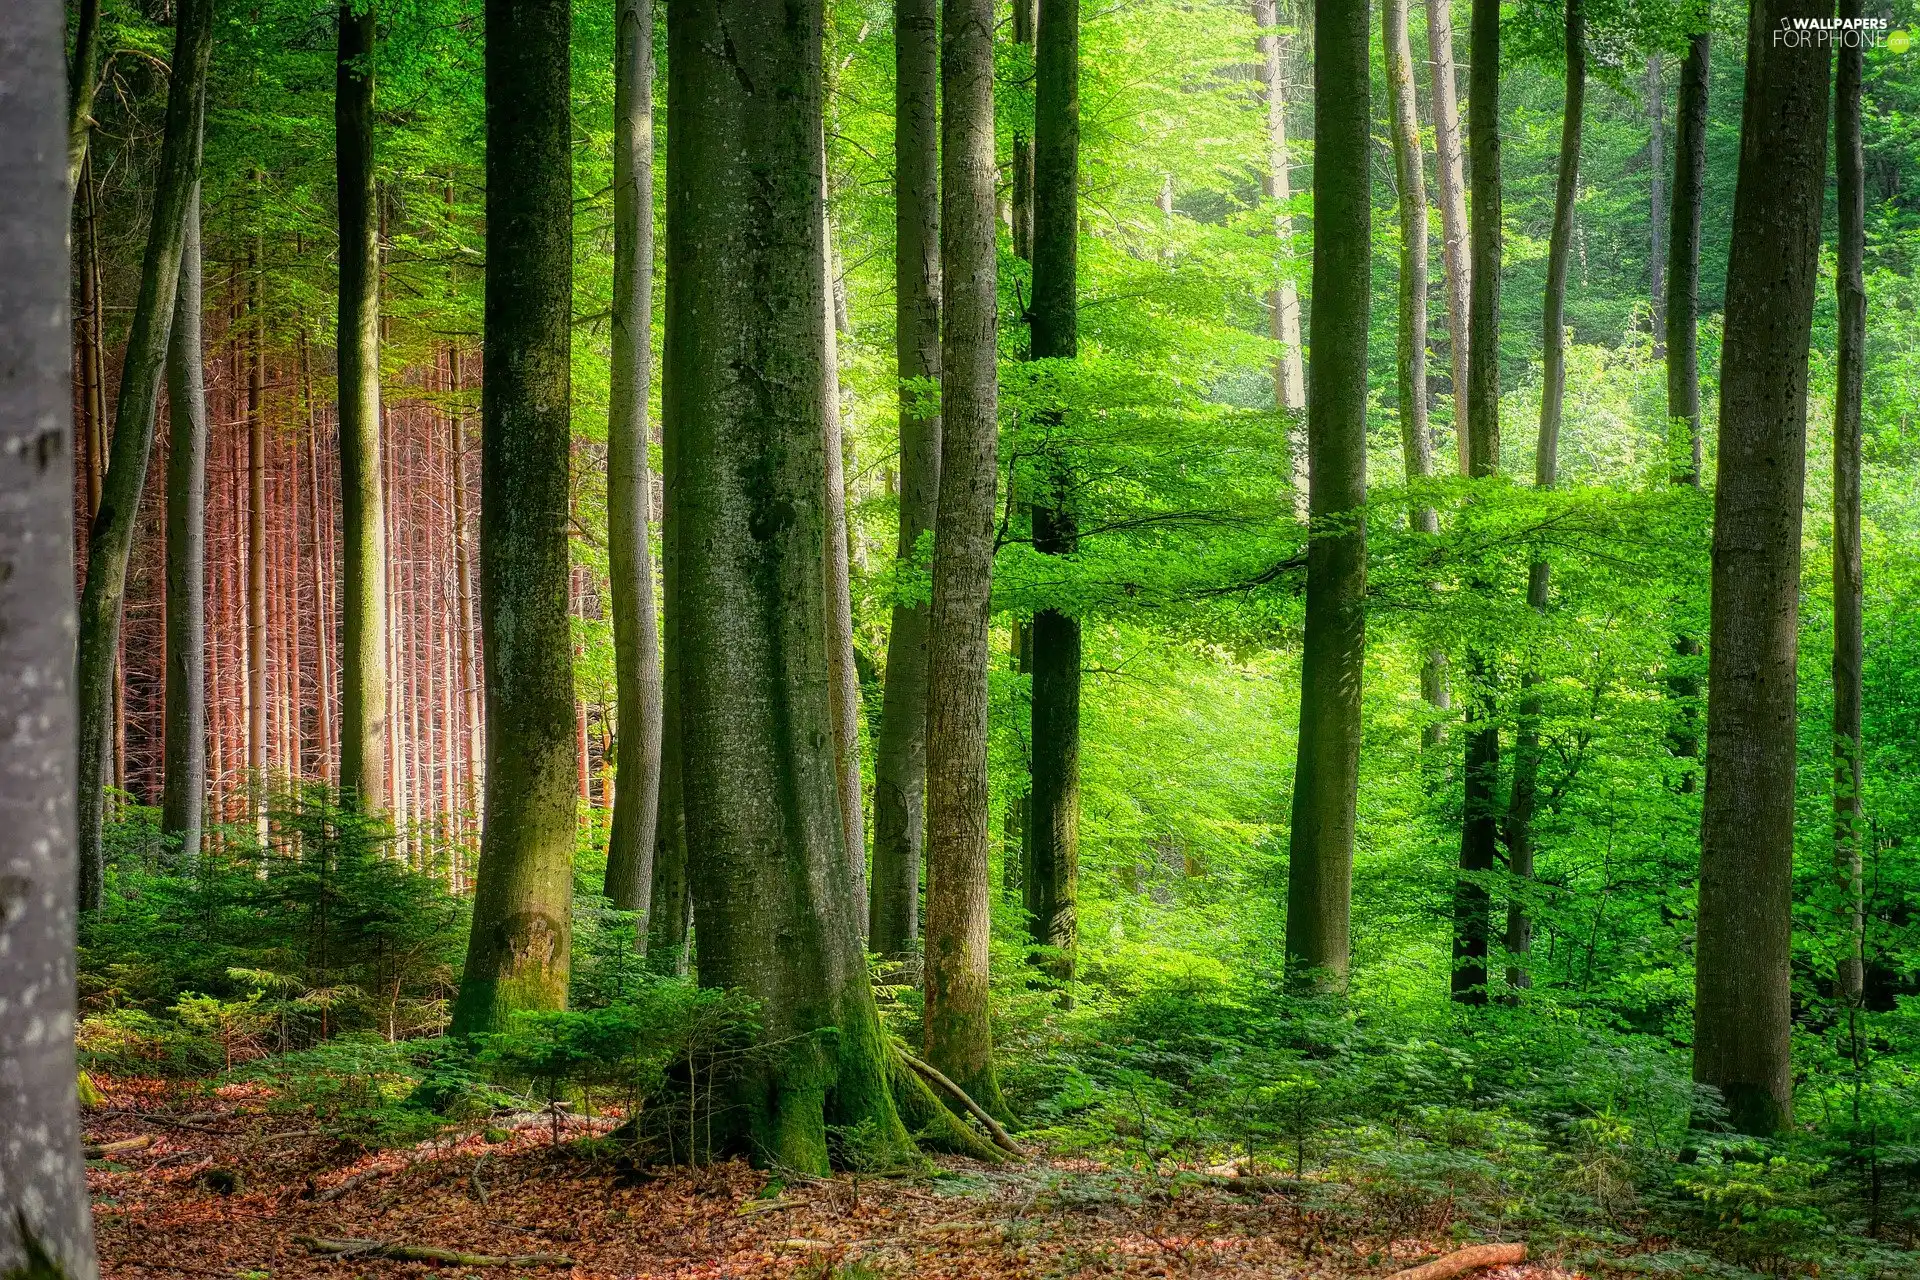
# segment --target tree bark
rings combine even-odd
[[[162,832],[177,843],[183,865],[195,866],[201,850],[206,774],[206,471],[208,432],[202,348],[202,281],[199,186],[196,181],[186,208],[180,273],[166,369],[170,414],[166,515],[166,653]]]
[[[1452,0],[1427,0],[1427,36],[1430,59],[1436,153],[1436,185],[1442,216],[1443,248],[1457,464],[1460,475],[1469,475],[1469,412],[1470,294],[1469,231],[1465,199],[1466,189],[1452,42],[1451,14]]]
[[[250,705],[248,732],[248,762],[252,820],[257,840],[264,849],[268,839],[269,695],[268,620],[267,455],[268,446],[264,410],[264,339],[262,238],[256,225],[261,211],[256,197],[254,212],[256,228],[248,243],[247,325],[247,391],[246,406],[248,487],[247,584],[247,644],[249,657]],[[256,170],[252,179],[257,198],[261,178]]]
[[[1677,92],[1671,213],[1669,217],[1665,318],[1669,421],[1685,428],[1687,452],[1675,474],[1676,482],[1700,486],[1704,462],[1698,370],[1698,298],[1700,248],[1706,165],[1710,35],[1703,31],[1691,37]]]
[[[1014,255],[1024,261],[1032,261],[1034,227],[1034,164],[1033,141],[1023,130],[1015,128],[1011,145],[1011,227]],[[1011,0],[1011,33],[1014,44],[1030,49],[1034,46],[1038,17],[1038,0]],[[926,12],[937,15],[937,7],[927,5]]]
[[[993,1067],[988,988],[990,918],[987,743],[990,606],[997,457],[995,182],[992,36],[995,16],[991,0],[943,0],[941,67],[942,133],[942,447],[931,606],[924,1056],[991,1112],[1005,1112]]]
[[[316,681],[316,729],[315,750],[318,778],[331,785],[336,779],[333,764],[335,734],[332,710],[333,671],[330,626],[332,615],[330,594],[328,590],[331,539],[323,519],[323,495],[325,488],[321,467],[317,425],[314,421],[311,352],[303,334],[301,346],[302,373],[308,416],[307,460],[310,480],[309,495],[312,536],[312,591]]]
[[[1499,297],[1502,251],[1501,190],[1499,119],[1499,0],[1473,0],[1469,119],[1473,190],[1468,370],[1468,475],[1479,480],[1497,475],[1499,459]],[[1464,752],[1461,876],[1455,885],[1452,993],[1455,1001],[1477,1005],[1486,1001],[1491,900],[1485,878],[1494,869],[1499,819],[1496,807],[1499,771],[1499,732],[1488,684],[1489,664],[1486,655],[1469,650],[1468,665],[1473,688],[1468,708]]]
[[[640,936],[644,938],[650,903],[660,784],[662,698],[659,644],[649,526],[652,480],[648,457],[650,433],[647,409],[651,364],[653,230],[652,13],[645,0],[620,0],[616,19],[614,185],[615,249],[612,364],[607,465],[610,581],[615,645],[619,785],[615,796],[604,889],[616,906],[640,913]]]
[[[837,794],[831,740],[825,627],[824,278],[822,7],[818,0],[670,0],[666,393],[673,582],[670,596],[687,826],[703,985],[743,991],[759,1001],[766,1052],[742,1070],[728,1135],[758,1161],[815,1175],[827,1171],[827,1126],[865,1126],[876,1148],[901,1157],[912,1149],[888,1088],[889,1053],[869,988]]]
[[[1835,974],[1835,999],[1848,1008],[1858,1008],[1863,992],[1862,848],[1867,831],[1862,799],[1863,573],[1861,522],[1862,408],[1865,359],[1864,218],[1865,214],[1862,102],[1863,51],[1858,45],[1839,49],[1835,129],[1838,196],[1837,295],[1839,318],[1834,436],[1834,538],[1832,556],[1835,637],[1832,670],[1834,705],[1833,736],[1834,878],[1842,906],[1842,947]],[[1861,18],[1862,0],[1841,0],[1839,17]]]
[[[823,413],[824,515],[826,527],[823,586],[827,641],[829,703],[837,795],[858,931],[863,941],[868,937],[868,885],[860,741],[861,697],[853,633],[850,542],[845,469],[845,442],[841,417],[832,221],[824,181],[822,182],[823,236],[822,276],[824,302]],[[822,178],[826,165],[823,136]]]
[[[1314,171],[1315,238],[1310,321],[1314,337],[1307,413],[1311,484],[1300,724],[1290,830],[1286,946],[1289,979],[1301,988],[1344,992],[1348,970],[1352,856],[1356,814],[1364,643],[1366,566],[1365,501],[1367,331],[1370,311],[1369,10],[1366,0],[1316,0],[1314,16],[1316,155]]]
[[[1770,36],[1784,22],[1831,13],[1809,0],[1770,0],[1754,6],[1749,18],[1746,92],[1727,281],[1712,568],[1708,723],[1697,939],[1694,1079],[1719,1090],[1734,1128],[1757,1135],[1778,1131],[1791,1122],[1792,1086],[1789,1057],[1791,888],[1794,825],[1797,634],[1809,340],[1818,266],[1831,60],[1826,50],[1775,46]]]
[[[389,792],[388,574],[381,436],[378,214],[373,171],[375,4],[342,0],[339,13],[335,119],[340,249],[338,319],[338,430],[344,558],[341,661],[340,784],[343,802],[376,814],[393,802]]]
[[[80,605],[77,680],[79,707],[78,789],[79,901],[82,911],[100,906],[104,874],[102,835],[107,768],[114,736],[115,673],[129,556],[148,468],[184,247],[185,215],[199,174],[206,79],[211,47],[211,0],[182,0],[176,12],[176,32],[164,136],[139,293],[126,346],[115,415],[116,426],[100,506],[90,530],[86,582]]]
[[[1556,484],[1558,442],[1565,400],[1565,305],[1583,131],[1586,66],[1584,0],[1566,0],[1564,10],[1567,81],[1543,312],[1543,386],[1535,464],[1535,487],[1548,490]],[[1505,943],[1509,955],[1508,986],[1516,990],[1532,986],[1525,959],[1530,949],[1533,925],[1526,906],[1527,883],[1533,878],[1535,845],[1532,823],[1536,808],[1540,750],[1540,697],[1532,691],[1538,679],[1530,663],[1525,673],[1504,837],[1509,875],[1518,887],[1510,894]],[[1550,565],[1536,556],[1529,565],[1528,604],[1537,613],[1545,614],[1550,598]]]
[[[937,97],[939,72],[938,0],[895,0],[896,71],[895,195],[896,201],[896,372],[901,381],[899,412],[900,457],[897,564],[909,564],[934,525],[940,483],[941,419],[918,409],[924,393],[908,384],[919,379],[938,381],[940,374],[940,246]],[[900,956],[910,951],[919,934],[919,895],[925,832],[929,612],[927,604],[896,603],[892,609],[875,765],[874,832],[870,901],[870,948],[881,955]],[[1025,195],[1029,238],[1031,217],[1031,155],[1028,149],[1021,174],[1023,139],[1015,138],[1015,235]],[[1015,0],[1015,21],[1032,1]]]
[[[488,0],[486,11],[486,262],[482,413],[481,602],[487,727],[486,816],[467,961],[451,1026],[456,1034],[498,1029],[515,1010],[564,1008],[569,974],[577,753],[573,732],[574,683],[568,602],[571,433],[569,418],[573,193],[569,83],[570,0]]]
[[[1255,26],[1264,33],[1257,39],[1261,59],[1259,70],[1267,112],[1268,158],[1262,193],[1276,203],[1277,280],[1267,295],[1272,337],[1280,348],[1273,367],[1276,408],[1297,415],[1307,404],[1300,325],[1298,292],[1289,263],[1293,256],[1293,222],[1287,207],[1291,197],[1286,121],[1285,39],[1278,31],[1278,0],[1254,0]],[[1296,517],[1307,518],[1308,447],[1303,426],[1297,422],[1289,427]]]
[[[674,495],[682,468],[678,460],[676,436],[668,422],[663,422],[663,474],[661,520],[663,622],[661,783],[650,895],[648,962],[655,971],[684,976],[689,970],[692,904],[687,841],[681,723],[678,569],[678,512]]]
[[[467,429],[464,409],[456,408],[453,424],[453,511],[458,605],[460,682],[464,709],[465,739],[463,745],[466,795],[463,802],[477,825],[484,756],[480,666],[475,644],[476,629],[472,539],[468,509]],[[455,390],[463,389],[461,352],[456,345],[453,353]]]
[[[38,1251],[68,1280],[93,1280],[97,1274],[75,1092],[75,710],[73,682],[73,472],[67,254],[70,209],[60,110],[62,9],[52,2],[13,5],[0,29],[0,236],[0,545],[0,668],[0,714],[10,728],[0,746],[0,806],[8,838],[0,867],[0,1065],[0,1274],[46,1276],[31,1260]],[[195,41],[190,35],[180,69],[191,83]],[[204,29],[203,8],[186,10]],[[197,84],[182,93],[195,102]]]
[[[87,158],[93,121],[91,113],[97,89],[100,68],[98,55],[100,0],[79,0],[73,48],[68,69],[67,182],[70,203]]]
[[[1077,895],[1082,634],[1080,619],[1058,609],[1037,610],[1031,623],[1031,738],[1032,778],[1028,846],[1022,886],[1034,942],[1042,949],[1040,967],[1064,988],[1063,998],[1070,998],[1077,945]],[[1036,359],[1072,360],[1077,354],[1077,274],[1079,143],[1079,0],[1040,0],[1036,63],[1035,226],[1033,249],[1032,355]],[[1034,547],[1041,554],[1070,557],[1079,549],[1073,463],[1057,445],[1042,461],[1044,478],[1031,512]]]

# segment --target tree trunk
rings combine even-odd
[[[138,298],[127,341],[115,415],[116,427],[100,506],[89,534],[87,576],[80,607],[77,682],[79,706],[79,901],[82,911],[100,906],[104,872],[102,836],[107,765],[114,735],[115,674],[129,556],[152,449],[159,392],[164,370],[183,253],[185,219],[199,172],[206,78],[211,46],[211,0],[182,0],[176,12],[176,33],[163,142]]]
[[[70,203],[88,156],[92,124],[92,109],[96,93],[100,68],[98,55],[100,0],[79,0],[74,42],[68,69],[67,178]]]
[[[1502,247],[1499,111],[1499,0],[1473,0],[1471,36],[1474,55],[1470,74],[1469,129],[1473,183],[1468,371],[1468,474],[1474,479],[1497,475],[1499,458],[1499,299]],[[1485,1003],[1491,901],[1485,877],[1494,869],[1498,829],[1499,733],[1488,685],[1489,665],[1486,655],[1469,650],[1468,665],[1473,688],[1468,709],[1464,751],[1461,877],[1455,883],[1452,994],[1456,1002]]]
[[[1278,278],[1267,296],[1272,338],[1281,347],[1273,368],[1276,407],[1297,416],[1307,403],[1301,338],[1298,294],[1290,263],[1293,256],[1293,223],[1286,207],[1291,198],[1286,126],[1286,75],[1284,66],[1285,40],[1278,30],[1278,0],[1253,0],[1256,25],[1263,33],[1257,41],[1261,57],[1259,71],[1267,111],[1268,162],[1263,183],[1263,195],[1277,203],[1275,230],[1278,252]],[[1306,519],[1308,503],[1308,446],[1303,425],[1296,421],[1289,426],[1296,517]]]
[[[1751,9],[1748,34],[1748,76],[1727,280],[1712,567],[1708,724],[1697,937],[1694,1079],[1720,1091],[1735,1129],[1756,1134],[1776,1133],[1791,1122],[1792,1081],[1789,1063],[1791,888],[1794,825],[1797,634],[1809,340],[1818,266],[1831,62],[1828,51],[1775,45],[1770,36],[1781,23],[1831,13],[1808,0],[1769,0]]]
[[[1314,16],[1316,155],[1314,174],[1315,225],[1308,410],[1311,489],[1299,742],[1292,802],[1285,952],[1292,982],[1311,989],[1344,992],[1348,972],[1351,867],[1356,816],[1366,585],[1365,495],[1367,334],[1369,315],[1370,219],[1368,5],[1365,0],[1316,0]]]
[[[385,500],[382,467],[379,367],[379,242],[373,168],[375,5],[342,0],[339,16],[335,119],[340,248],[338,339],[338,429],[344,557],[341,661],[340,786],[344,802],[374,814],[391,803],[388,785],[389,690]]]
[[[80,238],[81,330],[82,429],[78,434],[85,452],[86,518],[90,526],[101,502],[107,444],[104,374],[104,317],[102,278],[98,240],[98,209],[90,159],[84,166],[81,179],[86,189],[83,210],[84,224]]]
[[[995,182],[992,34],[995,14],[990,0],[944,0],[941,61],[943,338],[941,360],[942,453],[932,584],[925,973],[925,1040],[928,1060],[990,1111],[1004,1113],[993,1066],[988,991],[990,917],[987,742],[990,605],[997,457]]]
[[[162,832],[177,842],[183,865],[196,866],[201,847],[206,776],[206,471],[208,432],[202,349],[202,284],[199,187],[197,181],[189,197],[185,218],[181,264],[166,370],[170,411],[166,515],[166,654]]]
[[[661,519],[663,623],[661,780],[651,882],[647,952],[649,964],[655,971],[684,977],[689,970],[692,905],[684,798],[684,775],[681,725],[678,569],[678,511],[674,496],[680,472],[675,434],[663,423],[663,474]]]
[[[1583,0],[1566,0],[1564,8],[1567,81],[1543,312],[1543,385],[1535,468],[1535,487],[1549,490],[1556,483],[1558,442],[1565,400],[1565,305],[1583,131],[1586,64]],[[1541,745],[1539,732],[1540,698],[1531,690],[1538,679],[1530,664],[1524,674],[1512,780],[1504,834],[1509,874],[1518,887],[1510,894],[1505,943],[1510,959],[1507,971],[1508,985],[1517,990],[1532,986],[1525,960],[1531,944],[1532,924],[1526,905],[1527,882],[1532,880],[1535,848],[1532,822],[1536,806]],[[1550,566],[1537,557],[1529,565],[1528,603],[1538,614],[1546,612],[1550,593]]]
[[[0,813],[5,815],[7,846],[0,867],[0,1039],[0,1262],[0,1274],[90,1280],[97,1275],[75,1093],[76,1065],[71,1029],[75,1015],[75,708],[73,686],[73,469],[67,267],[69,188],[62,166],[60,101],[61,7],[51,2],[12,5],[0,30],[0,228],[0,421],[6,436],[0,473],[0,634],[0,712],[9,728],[0,751]],[[189,101],[198,100],[192,21],[179,67]],[[188,2],[184,9],[204,36],[206,10]],[[52,1268],[30,1262],[37,1252]]]
[[[1834,705],[1834,877],[1842,905],[1842,949],[1836,968],[1835,995],[1840,1004],[1857,1009],[1863,993],[1862,845],[1867,831],[1862,801],[1863,573],[1861,522],[1862,406],[1865,364],[1864,215],[1864,167],[1861,114],[1863,51],[1857,44],[1839,49],[1835,129],[1838,188],[1838,256],[1836,285],[1839,318],[1834,439],[1834,538],[1832,556],[1835,637],[1832,670]],[[1840,17],[1861,18],[1862,0],[1841,0]]]
[[[1469,231],[1466,207],[1466,187],[1452,43],[1451,14],[1452,0],[1427,0],[1427,37],[1430,55],[1438,198],[1442,214],[1443,248],[1457,464],[1461,476],[1469,475],[1469,410],[1470,296]]]
[[[607,460],[609,561],[617,681],[617,763],[623,775],[615,796],[604,889],[616,906],[640,913],[640,936],[644,938],[650,901],[660,785],[662,695],[658,629],[649,528],[653,476],[648,463],[653,251],[652,12],[644,0],[620,0],[616,22],[614,183],[615,263],[612,366]]]
[[[453,518],[455,526],[456,587],[459,598],[458,612],[460,677],[465,731],[463,746],[466,794],[463,800],[471,819],[477,824],[484,753],[479,664],[475,641],[476,631],[473,556],[468,508],[467,431],[464,410],[457,408],[453,424]],[[456,389],[462,388],[462,355],[456,346],[453,357]]]
[[[830,719],[837,793],[849,873],[854,889],[854,912],[862,942],[868,937],[868,885],[859,727],[861,716],[860,684],[853,639],[850,550],[845,467],[845,442],[841,418],[832,222],[823,181],[823,242],[822,275],[824,287],[823,436],[825,545],[823,563]]]
[[[513,1011],[565,1007],[570,959],[576,760],[571,622],[568,615],[571,434],[569,413],[573,202],[570,99],[570,0],[488,0],[486,15],[486,262],[482,417],[481,602],[488,730],[484,830],[467,960],[451,1027],[456,1034],[499,1029]]]
[[[1031,626],[1031,736],[1032,778],[1029,845],[1022,883],[1034,943],[1043,948],[1040,963],[1070,998],[1076,954],[1081,672],[1081,620],[1057,609],[1036,611]],[[1032,355],[1036,359],[1072,360],[1077,354],[1077,274],[1079,139],[1079,0],[1040,0],[1036,63],[1035,230],[1033,249]],[[1072,556],[1079,549],[1073,464],[1057,444],[1042,461],[1044,480],[1031,510],[1034,548],[1045,555]],[[1059,410],[1049,411],[1058,427]]]
[[[1382,14],[1389,111],[1397,189],[1400,238],[1399,315],[1397,363],[1399,416],[1405,473],[1409,482],[1432,476],[1433,462],[1427,393],[1428,285],[1428,215],[1408,19],[1409,0],[1384,0]],[[1411,515],[1414,529],[1428,533],[1438,532],[1437,512],[1422,507]]]
[[[1687,430],[1686,451],[1674,480],[1700,486],[1704,462],[1698,370],[1698,296],[1701,229],[1705,187],[1710,35],[1704,32],[1692,35],[1677,90],[1672,202],[1669,220],[1665,320],[1669,421]]]
[[[1011,146],[1011,227],[1014,255],[1024,261],[1032,261],[1034,229],[1034,162],[1033,141],[1021,130],[1015,129]],[[1011,0],[1011,33],[1013,42],[1030,50],[1034,46],[1038,16],[1038,0]],[[917,0],[931,19],[937,12],[937,6],[925,4],[925,0]],[[928,128],[932,127],[932,117],[929,113]]]
[[[888,1089],[888,1050],[869,988],[835,782],[827,675],[824,579],[825,232],[822,202],[822,7],[819,0],[669,0],[668,299],[665,403],[675,556],[672,589],[685,810],[704,986],[742,990],[760,1002],[763,1040],[774,1049],[743,1066],[729,1137],[761,1162],[814,1175],[827,1171],[827,1126],[865,1126],[876,1149],[901,1157],[912,1149]]]
[[[1650,215],[1649,220],[1649,274],[1651,309],[1651,330],[1656,356],[1664,355],[1666,298],[1665,289],[1667,241],[1660,221],[1667,208],[1663,64],[1659,51],[1648,54],[1645,86],[1649,124]]]
[[[924,537],[933,529],[940,483],[941,419],[917,412],[923,393],[909,386],[909,380],[940,379],[940,247],[937,96],[939,71],[938,0],[896,0],[896,122],[895,145],[896,248],[896,370],[901,382],[899,417],[900,448],[897,562],[912,562]],[[896,603],[892,609],[875,765],[874,834],[870,902],[870,949],[886,957],[907,954],[919,934],[919,896],[925,829],[928,673],[928,605]],[[1031,154],[1023,139],[1015,138],[1015,236],[1024,216],[1031,234]],[[1015,21],[1033,2],[1015,0]]]
[[[253,824],[257,841],[264,847],[268,837],[269,698],[267,540],[267,438],[264,411],[264,341],[262,237],[256,228],[248,246],[247,375],[246,423],[248,444],[247,637],[251,701],[248,730],[248,762]],[[252,180],[257,195],[260,177],[256,170]],[[257,220],[261,213],[256,198],[254,214]]]
[[[303,335],[301,352],[303,381],[308,405],[309,430],[307,452],[312,539],[311,548],[316,684],[316,772],[321,781],[330,784],[336,780],[332,765],[335,736],[331,704],[332,668],[329,624],[332,614],[327,584],[331,541],[323,521],[323,475],[321,469],[317,427],[314,422],[312,394],[311,353]]]

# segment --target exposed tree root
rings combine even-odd
[[[981,1123],[987,1130],[996,1146],[1015,1157],[1027,1154],[1014,1141],[999,1121],[969,1096],[960,1086],[928,1063],[901,1048],[900,1057],[914,1072],[938,1088]]]
[[[493,1255],[470,1253],[434,1246],[406,1245],[375,1240],[335,1239],[297,1235],[294,1239],[316,1253],[342,1258],[357,1257],[383,1258],[406,1261],[436,1262],[460,1266],[487,1267],[491,1266],[530,1267],[540,1266],[569,1267],[573,1265],[569,1258],[553,1254]]]
[[[1483,1267],[1517,1264],[1526,1260],[1527,1246],[1523,1243],[1495,1243],[1466,1247],[1421,1265],[1394,1273],[1388,1280],[1448,1280]]]
[[[889,1074],[891,1089],[900,1115],[917,1142],[924,1147],[949,1154],[962,1155],[988,1163],[1004,1163],[1006,1155],[967,1123],[935,1093],[929,1083],[910,1063],[910,1057],[895,1043]]]

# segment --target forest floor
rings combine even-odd
[[[367,1153],[291,1116],[264,1111],[257,1087],[228,1087],[213,1098],[156,1081],[101,1080],[106,1102],[85,1118],[88,1144],[126,1143],[88,1162],[102,1272],[106,1280],[189,1275],[245,1280],[427,1276],[601,1278],[652,1277],[692,1280],[736,1276],[949,1277],[1210,1276],[1315,1278],[1379,1276],[1445,1252],[1452,1243],[1437,1239],[1360,1237],[1334,1215],[1302,1208],[1287,1193],[1236,1193],[1219,1178],[1194,1183],[1083,1160],[1036,1158],[999,1168],[946,1157],[921,1176],[775,1182],[739,1161],[697,1169],[625,1170],[573,1142],[600,1124],[574,1119],[556,1134],[547,1116],[525,1116],[514,1127]],[[1570,1273],[1532,1264],[1480,1272],[1480,1280],[1571,1280]],[[440,1250],[484,1257],[395,1259],[381,1254],[391,1248]]]

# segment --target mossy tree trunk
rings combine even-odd
[[[570,388],[572,192],[569,78],[570,0],[489,0],[486,9],[487,194],[480,549],[487,739],[485,821],[467,960],[451,1026],[456,1034],[498,1029],[513,1011],[564,1008],[569,974],[577,757],[569,602]]]
[[[387,576],[379,369],[379,222],[373,168],[376,18],[372,0],[342,0],[339,12],[335,114],[337,199],[340,239],[337,353],[342,550],[340,785],[344,802],[377,813],[388,806]]]
[[[994,9],[989,0],[945,0],[942,19],[942,252],[943,298],[942,457],[932,583],[924,1034],[928,1060],[991,1111],[1004,1111],[993,1069],[988,986],[990,919],[987,743],[991,573],[998,462],[993,51]]]
[[[760,1162],[815,1174],[828,1168],[827,1126],[865,1126],[872,1144],[902,1157],[912,1149],[888,1088],[889,1054],[869,987],[836,788],[828,702],[824,583],[824,210],[822,204],[822,7],[818,0],[669,0],[668,270],[665,403],[674,563],[670,606],[676,646],[683,790],[703,985],[741,989],[758,1001],[766,1053],[744,1067],[733,1115],[736,1143]]]
[[[0,746],[0,810],[8,834],[0,868],[0,1274],[45,1276],[29,1262],[37,1248],[70,1280],[92,1280],[97,1274],[75,1089],[75,753],[73,551],[74,464],[67,247],[69,201],[60,95],[62,7],[38,0],[11,6],[0,24],[0,301],[0,641],[0,712],[9,728]]]
[[[1834,600],[1833,713],[1834,878],[1841,903],[1842,941],[1835,974],[1836,998],[1850,1008],[1859,1006],[1863,991],[1862,846],[1867,833],[1862,795],[1863,607],[1863,565],[1861,523],[1862,418],[1866,301],[1863,274],[1865,204],[1861,106],[1863,51],[1843,46],[1838,53],[1835,130],[1839,225],[1836,287],[1839,315],[1836,403],[1834,422],[1834,537],[1832,563]],[[1842,0],[1840,17],[1861,18],[1862,0]]]
[[[1365,636],[1366,535],[1365,502],[1367,332],[1370,306],[1369,8],[1366,0],[1316,0],[1314,13],[1316,154],[1314,173],[1315,230],[1310,325],[1314,339],[1308,369],[1309,533],[1300,725],[1290,829],[1286,946],[1289,975],[1296,984],[1318,990],[1345,991],[1349,959],[1352,855],[1355,830]]]
[[[1731,1125],[1742,1132],[1769,1135],[1791,1123],[1791,923],[1794,832],[1797,647],[1809,348],[1823,204],[1831,62],[1829,51],[1776,45],[1771,35],[1783,23],[1832,13],[1809,0],[1763,0],[1752,7],[1748,25],[1747,76],[1726,294],[1712,556],[1706,763],[1696,954],[1694,1079],[1721,1092]]]
[[[205,89],[212,42],[211,0],[182,0],[175,13],[175,41],[161,154],[139,292],[127,340],[115,416],[115,427],[101,501],[90,531],[85,585],[80,603],[77,684],[79,707],[79,849],[78,896],[82,911],[99,907],[102,893],[104,803],[115,730],[115,673],[128,564],[140,499],[145,487],[180,274],[186,217],[200,171]]]
[[[166,371],[170,414],[166,516],[166,670],[164,692],[164,763],[162,832],[178,844],[181,860],[191,867],[200,855],[207,776],[205,543],[208,428],[202,349],[202,275],[199,186],[197,182],[188,200],[181,265]]]
[[[652,28],[650,5],[641,0],[620,0],[616,21],[614,184],[615,271],[607,469],[609,554],[615,648],[619,782],[608,849],[605,893],[619,907],[640,913],[643,935],[650,903],[660,792],[662,713],[661,665],[649,528],[652,480],[649,464],[648,392],[651,368],[653,231]]]

